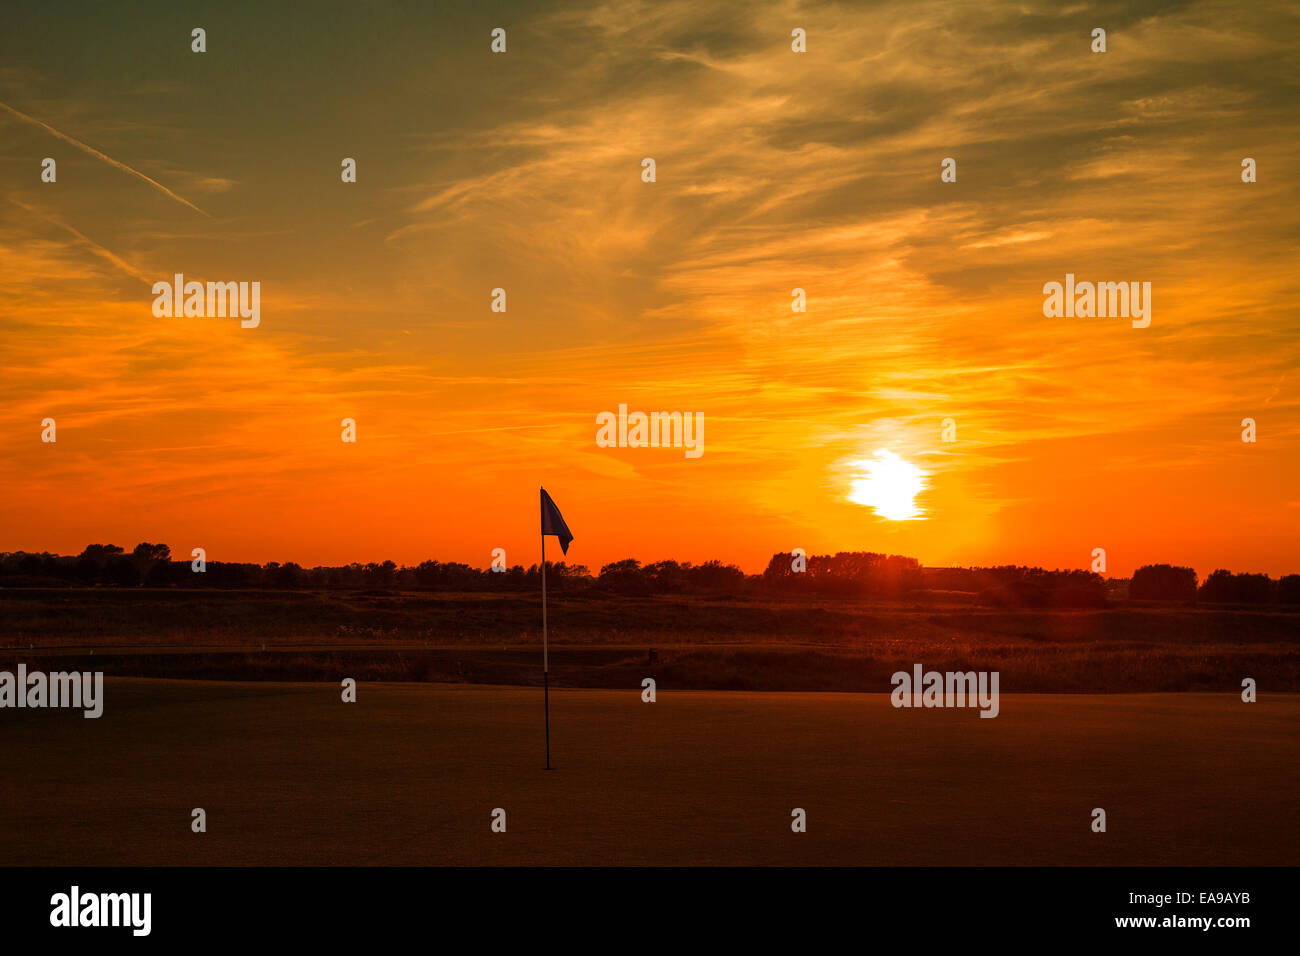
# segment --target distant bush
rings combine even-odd
[[[1129,599],[1141,600],[1195,602],[1197,595],[1197,576],[1193,568],[1177,567],[1165,564],[1143,566],[1135,571],[1129,588]]]
[[[1079,570],[1049,570],[1008,566],[985,570],[998,583],[980,592],[979,603],[997,607],[1022,608],[1095,608],[1107,606],[1107,593],[1105,580],[1095,573]]]
[[[1278,599],[1279,583],[1271,579],[1268,575],[1247,573],[1235,574],[1224,569],[1219,569],[1212,573],[1201,586],[1198,592],[1198,599],[1209,603],[1242,603],[1261,604],[1270,603]]]
[[[898,596],[925,586],[919,561],[914,558],[870,552],[839,552],[834,555],[811,555],[806,557],[804,572],[793,571],[793,556],[785,551],[772,556],[761,579],[768,590],[813,592],[856,597],[881,597]]]
[[[746,576],[740,568],[714,559],[699,565],[668,560],[642,566],[638,560],[629,558],[603,566],[596,581],[597,587],[625,595],[644,595],[660,593],[717,592],[738,593],[746,586]]]
[[[1278,602],[1289,604],[1300,604],[1300,574],[1292,574],[1281,577],[1278,587]]]

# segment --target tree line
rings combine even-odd
[[[1199,583],[1193,568],[1157,564],[1144,566],[1135,571],[1129,587],[1129,597],[1133,600],[1172,601],[1188,603],[1300,604],[1300,574],[1291,574],[1275,579],[1260,573],[1234,573],[1225,569],[1216,570]]]
[[[1220,568],[1201,582],[1192,568],[1158,564],[1140,567],[1127,582],[1076,569],[1056,570],[1011,565],[986,568],[927,568],[914,558],[870,552],[840,552],[830,555],[777,552],[761,574],[747,575],[738,567],[715,559],[699,564],[666,560],[644,564],[631,558],[606,564],[594,575],[586,565],[546,562],[547,586],[557,590],[593,589],[624,595],[711,593],[715,594],[818,595],[872,599],[917,599],[940,592],[975,593],[979,604],[1012,607],[1102,607],[1123,593],[1123,583],[1129,600],[1188,603],[1300,604],[1300,574],[1274,579],[1265,574],[1235,573]],[[459,591],[532,591],[540,588],[540,565],[483,569],[462,563],[431,560],[408,566],[389,561],[305,568],[293,562],[258,563],[206,561],[200,574],[190,559],[174,559],[167,544],[142,542],[129,552],[113,544],[91,544],[76,556],[20,552],[0,553],[0,587],[63,586],[260,589],[365,589]]]

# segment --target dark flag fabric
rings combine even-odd
[[[541,533],[545,535],[549,534],[558,536],[563,553],[567,554],[567,549],[573,537],[558,508],[543,487],[540,493],[541,515]]]

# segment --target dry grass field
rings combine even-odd
[[[551,597],[552,678],[562,686],[602,688],[637,686],[645,675],[677,689],[875,692],[888,689],[890,674],[919,662],[939,670],[999,670],[1004,692],[1129,693],[1184,691],[1235,693],[1246,675],[1271,692],[1300,691],[1300,609],[1118,605],[1100,610],[997,610],[959,605],[675,596],[633,598],[588,591]],[[92,589],[0,589],[0,669],[23,661],[33,668],[103,668],[109,675],[224,680],[329,681],[341,672],[369,681],[427,681],[526,685],[540,682],[540,609],[537,594]]]
[[[1251,706],[1234,694],[1002,695],[1000,717],[982,720],[971,710],[895,710],[885,694],[661,691],[655,704],[642,703],[638,690],[563,690],[552,693],[553,772],[543,771],[541,693],[531,688],[433,684],[360,684],[357,704],[342,704],[337,684],[236,683],[109,678],[105,715],[94,721],[68,711],[8,710],[0,721],[0,744],[8,769],[0,781],[0,863],[81,865],[404,864],[855,864],[1296,865],[1300,850],[1285,834],[1300,814],[1300,695],[1265,693]],[[507,833],[490,833],[490,813],[497,806],[507,810]],[[1092,808],[1107,809],[1108,833],[1089,831]],[[793,807],[808,811],[808,833],[790,832]],[[191,833],[190,810],[207,810],[208,832]]]

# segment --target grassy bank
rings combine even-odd
[[[1006,692],[1231,691],[1249,676],[1264,690],[1300,690],[1300,613],[1253,609],[1124,606],[1092,611],[993,610],[961,605],[889,605],[835,601],[765,601],[692,598],[631,598],[589,593],[553,596],[550,606],[553,680],[561,687],[636,687],[645,676],[676,688],[758,690],[881,690],[893,672],[921,663],[929,670],[1000,670]],[[538,681],[539,609],[536,596],[432,593],[98,589],[28,590],[0,589],[0,667],[21,661],[42,669],[101,669],[116,675],[266,681],[298,680],[437,681],[526,685]]]

